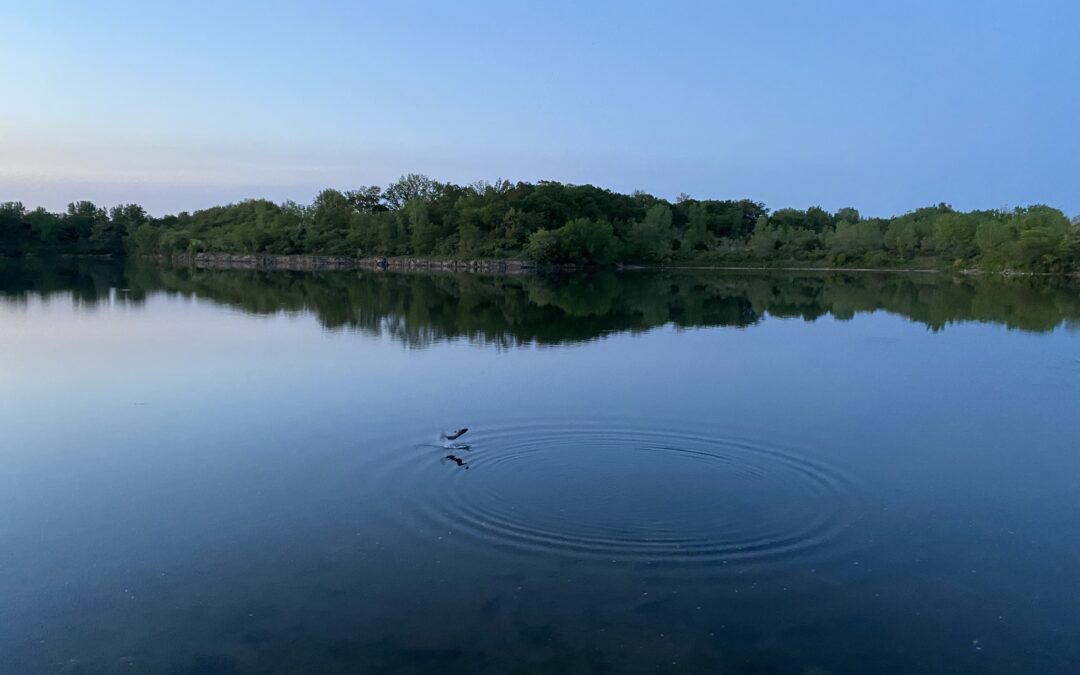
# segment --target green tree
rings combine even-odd
[[[529,236],[526,252],[527,257],[539,263],[550,263],[561,262],[565,257],[561,244],[561,238],[558,232],[542,228]]]
[[[605,265],[617,262],[621,253],[621,247],[611,224],[606,221],[596,221],[580,218],[571,221],[558,230],[562,250],[568,261]]]
[[[803,227],[816,233],[821,234],[834,225],[834,220],[832,216],[822,208],[817,206],[813,206],[806,210],[806,221]]]
[[[709,248],[711,241],[711,234],[708,229],[708,215],[705,206],[699,203],[688,206],[688,218],[685,239],[687,248],[691,250],[700,250]]]
[[[161,249],[161,234],[159,230],[147,222],[135,228],[130,235],[131,241],[131,246],[136,253],[147,254],[155,253]]]
[[[386,188],[383,194],[383,200],[390,209],[402,209],[410,202],[416,200],[427,202],[433,202],[443,190],[443,186],[426,176],[419,174],[408,174],[403,176]]]
[[[1016,241],[1018,234],[1014,225],[1003,221],[999,218],[984,218],[977,224],[975,232],[975,244],[981,256],[994,256],[1002,252],[1006,245]]]
[[[106,210],[98,207],[89,201],[70,202],[63,221],[63,225],[60,235],[60,240],[67,249],[72,252],[86,252],[93,253],[110,252],[106,249],[100,250],[104,243],[112,239],[111,225]]]
[[[838,210],[835,216],[837,223],[841,221],[846,221],[850,223],[858,223],[861,219],[859,211],[852,207],[845,207]]]
[[[387,207],[383,204],[382,189],[377,186],[363,186],[356,190],[348,191],[345,194],[346,199],[350,202],[354,210],[359,213],[373,213],[379,211],[384,211]]]
[[[1016,209],[1013,213],[1011,221],[1018,231],[1018,240],[1014,246],[1011,261],[1021,268],[1051,272],[1061,271],[1071,267],[1071,262],[1065,259],[1072,227],[1068,219],[1060,210],[1042,205],[1036,205],[1021,209]]]
[[[571,221],[556,230],[541,229],[531,235],[526,252],[530,259],[543,263],[561,263],[572,262],[604,265],[616,262],[620,258],[621,246],[610,223],[580,218]]]
[[[332,189],[326,189],[319,193],[313,202],[304,236],[304,247],[306,252],[319,253],[342,253],[349,252],[341,250],[340,243],[346,239],[351,225],[354,209],[352,201],[342,192]]]
[[[883,242],[883,236],[877,224],[871,221],[850,222],[845,219],[836,224],[835,230],[830,232],[826,239],[827,248],[835,254],[842,254],[848,258],[861,255],[881,249]]]
[[[672,224],[672,212],[668,204],[656,204],[648,209],[642,221],[634,224],[630,232],[630,242],[629,250],[634,257],[640,260],[658,260],[666,258],[670,254],[673,235]]]
[[[749,243],[752,251],[757,257],[765,258],[772,257],[776,252],[780,239],[780,233],[779,228],[771,224],[769,217],[763,215],[758,218],[756,223]]]
[[[413,199],[407,203],[402,210],[407,220],[412,252],[418,255],[429,255],[434,251],[438,241],[439,230],[429,217],[428,203],[420,199]]]
[[[113,254],[123,254],[125,250],[124,240],[127,236],[149,220],[148,216],[142,206],[135,204],[124,204],[113,207],[109,213],[110,228],[106,230],[99,225],[98,232],[96,238],[102,248]]]
[[[479,247],[481,242],[481,232],[479,226],[472,222],[465,222],[459,228],[459,250],[462,255],[469,256],[475,255],[479,251]]]
[[[0,204],[0,256],[7,255],[15,255],[25,252],[30,245],[30,227],[26,219],[26,210],[22,202],[5,202]]]
[[[967,214],[949,213],[938,216],[934,221],[934,229],[932,237],[932,244],[935,251],[945,255],[952,259],[962,260],[972,258],[978,250],[974,241],[978,222]]]
[[[886,249],[895,253],[902,259],[912,258],[919,251],[921,244],[921,238],[915,223],[909,219],[895,219],[889,222],[884,237],[884,244]]]

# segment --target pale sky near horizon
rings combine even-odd
[[[320,188],[384,184],[409,171],[448,181],[553,179],[628,191],[639,188],[670,199],[682,191],[701,198],[753,198],[771,207],[854,206],[866,214],[891,215],[943,200],[964,209],[1047,203],[1080,215],[1080,2],[1066,0],[739,2],[253,2],[73,2],[0,0],[0,198],[60,210],[68,201],[139,202],[155,213],[191,210],[251,197],[309,202]]]

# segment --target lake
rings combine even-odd
[[[1069,673],[1080,660],[1080,289],[1052,280],[954,278],[947,275],[643,271],[555,277],[194,270],[100,262],[0,262],[0,671],[7,673],[460,672]],[[439,432],[465,426],[470,430],[455,442],[440,441]]]

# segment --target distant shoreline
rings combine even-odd
[[[599,269],[595,266],[570,264],[554,265],[521,260],[501,259],[450,260],[409,256],[379,257],[358,257],[306,254],[289,255],[255,254],[200,253],[168,256],[160,255],[147,257],[158,261],[209,269],[255,269],[296,271],[347,270],[435,271],[514,274],[525,274],[543,272],[578,272]],[[977,269],[894,268],[787,266],[752,265],[636,264],[620,264],[611,268],[620,271],[647,270],[681,271],[805,272],[936,274],[974,276],[1026,277],[1059,277],[1076,279],[1080,275],[1064,273],[1043,273],[1008,270],[991,272]]]
[[[975,268],[963,269],[928,268],[900,268],[830,267],[795,266],[752,266],[748,265],[714,266],[684,265],[670,265],[659,267],[649,267],[650,269],[716,271],[771,271],[879,273],[930,274],[939,274],[959,276],[994,276],[1007,278],[1022,277],[1056,277],[1072,279],[1080,279],[1080,273],[1056,272],[1034,272],[1011,270],[989,271]]]
[[[329,271],[360,270],[427,271],[482,272],[512,274],[533,272],[548,268],[528,261],[498,259],[448,260],[406,256],[384,257],[359,257],[307,254],[282,255],[266,254],[199,253],[195,254],[144,256],[149,259],[173,264],[212,269],[280,270],[293,271]],[[567,271],[574,271],[581,268],[569,264]]]
[[[196,265],[281,269],[391,269],[497,272],[627,269],[626,263],[692,269],[754,268],[798,271],[831,270],[887,272],[902,271],[1016,275],[1009,270],[1080,276],[1080,216],[1071,220],[1059,209],[1039,204],[1009,209],[958,211],[945,203],[918,208],[893,217],[866,217],[850,206],[831,212],[819,207],[770,209],[754,200],[680,198],[674,202],[639,191],[627,194],[591,185],[564,184],[557,181],[476,183],[464,187],[410,173],[385,188],[371,185],[348,191],[323,189],[309,205],[254,198],[189,212],[152,216],[136,203],[106,209],[88,201],[72,202],[62,214],[27,207],[20,202],[0,202],[0,254],[68,254],[159,255]],[[374,255],[395,255],[379,265]]]
[[[618,271],[652,270],[665,271],[797,272],[937,274],[959,276],[1034,277],[1057,277],[1078,280],[1080,273],[1029,272],[1012,270],[988,271],[975,268],[964,269],[884,267],[880,268],[791,265],[768,265],[632,264],[620,264],[608,267],[572,264],[539,264],[533,261],[508,259],[483,259],[461,260],[403,256],[381,257],[377,256],[359,257],[312,254],[243,254],[206,252],[195,254],[172,254],[137,255],[133,258],[203,269],[306,271],[386,270],[390,271],[491,273],[498,274],[568,273],[612,269]],[[59,258],[118,260],[128,257],[103,254],[59,254]],[[35,259],[47,259],[53,256],[28,256]]]
[[[902,273],[936,274],[959,273],[949,270],[926,268],[879,268],[790,266],[712,265],[666,265],[655,269],[734,271],[779,271],[834,272],[883,273],[889,272]],[[982,272],[969,272],[973,274],[982,274]]]
[[[542,264],[530,261],[502,259],[453,260],[408,256],[380,257],[359,257],[307,254],[250,254],[201,253],[194,254],[146,256],[151,259],[161,262],[211,269],[260,269],[301,271],[340,270],[444,271],[461,272],[522,273],[549,272],[574,272],[604,269],[598,266],[567,264],[560,265]],[[625,264],[609,268],[621,271],[646,270],[681,271],[789,271],[812,272],[862,272],[947,273],[948,270],[903,268],[849,268],[794,266],[736,266]]]

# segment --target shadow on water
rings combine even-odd
[[[139,306],[157,294],[207,300],[254,314],[313,313],[327,330],[347,330],[387,336],[414,349],[457,338],[505,348],[531,344],[552,345],[590,341],[612,333],[643,332],[668,323],[681,328],[752,326],[769,316],[813,321],[824,316],[846,321],[858,314],[881,311],[905,317],[936,331],[961,322],[991,323],[1029,332],[1048,332],[1060,326],[1080,326],[1080,286],[1066,279],[1043,278],[959,277],[935,274],[653,271],[552,276],[488,276],[468,274],[408,274],[361,272],[310,272],[194,269],[118,261],[32,259],[0,261],[0,300],[16,304],[34,297],[69,295],[78,306],[89,308],[103,302]]]
[[[469,467],[465,460],[453,454],[449,454],[444,458],[463,468],[468,469]]]

